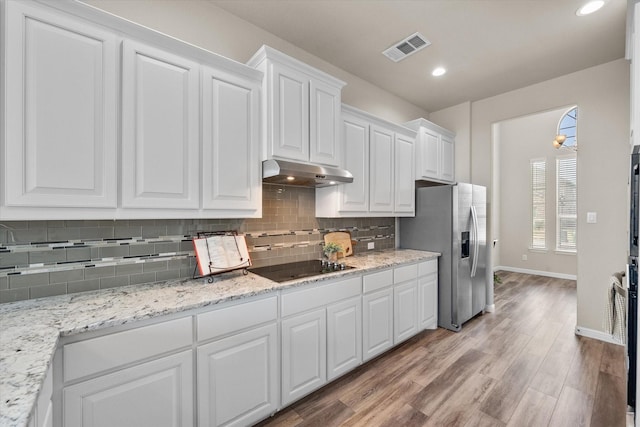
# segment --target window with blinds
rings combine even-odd
[[[575,252],[577,248],[576,244],[577,230],[577,179],[576,166],[577,164],[575,155],[558,157],[556,163],[556,182],[557,188],[556,192],[557,220],[556,228],[557,232],[556,245],[556,250]]]
[[[546,249],[546,233],[545,210],[546,184],[546,159],[532,159],[530,163],[531,201],[531,249]]]

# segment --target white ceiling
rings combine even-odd
[[[430,112],[467,101],[478,100],[624,57],[626,0],[609,0],[601,10],[589,16],[577,17],[575,12],[586,0],[208,0],[213,4],[293,44]],[[382,55],[381,51],[418,30],[433,44],[396,64]],[[444,66],[449,70],[444,77],[434,78],[429,73],[437,66]]]

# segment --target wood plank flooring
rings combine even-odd
[[[456,333],[443,329],[423,332],[391,351],[367,363],[262,422],[258,426],[459,426],[463,427],[496,426],[584,426],[621,427],[626,425],[626,385],[623,347],[574,335],[576,320],[576,286],[574,281],[499,271],[502,283],[495,286],[496,311],[479,316],[466,323],[461,332]]]

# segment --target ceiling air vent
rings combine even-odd
[[[397,62],[422,49],[430,45],[432,43],[419,33],[416,32],[405,39],[395,44],[383,52],[383,54],[393,61]]]

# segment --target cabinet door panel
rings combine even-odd
[[[370,211],[375,212],[387,212],[392,213],[394,204],[394,172],[393,168],[394,158],[394,134],[389,130],[372,125],[370,129],[370,201]]]
[[[152,47],[126,40],[123,45],[123,95],[122,139],[123,207],[152,208],[169,208],[182,209],[199,207],[198,166],[199,116],[199,69],[196,63]]]
[[[302,315],[289,318],[281,321],[282,335],[282,405],[286,405],[291,402],[322,386],[326,381],[326,311],[322,309]]]
[[[369,294],[363,295],[363,360],[366,361],[381,353],[393,345],[393,289],[389,288],[384,290]]]
[[[361,301],[360,296],[337,304],[327,307],[327,354],[328,376],[329,381],[351,370],[359,365],[362,360],[362,344]]]
[[[437,272],[419,278],[418,288],[419,294],[419,327],[421,330],[426,329],[437,329],[437,317],[438,285],[437,281],[438,277]]]
[[[12,107],[6,109],[5,173],[4,182],[6,206],[81,207],[116,207],[116,47],[114,35],[95,26],[20,2],[7,3],[6,76],[6,103]]]
[[[420,139],[419,160],[420,169],[419,172],[419,178],[432,178],[437,179],[439,175],[439,159],[440,154],[439,150],[440,138],[438,134],[426,129],[420,131],[422,134]]]
[[[414,140],[401,135],[396,135],[395,144],[395,203],[394,212],[410,213],[414,212],[415,200],[414,159]]]
[[[442,162],[440,171],[442,180],[453,182],[455,181],[455,170],[454,166],[455,162],[454,145],[454,139],[448,136],[442,135],[441,140],[441,162]]]
[[[271,156],[308,161],[309,159],[309,84],[308,77],[301,73],[286,69],[274,63],[273,68],[273,92],[272,103],[273,124],[272,135],[273,140]]]
[[[310,162],[317,163],[339,167],[340,118],[341,104],[340,100],[341,90],[314,80],[310,80],[310,117],[309,121],[310,131]]]
[[[193,388],[192,351],[188,351],[152,361],[67,387],[63,391],[64,427],[168,427],[189,426],[193,424]]]
[[[345,211],[356,211],[364,212],[368,211],[369,201],[369,125],[367,122],[349,117],[344,119],[343,124],[343,163],[345,168],[352,173],[354,179],[352,183],[340,186],[341,194],[341,202],[340,210]]]
[[[278,405],[278,370],[277,347],[277,325],[271,324],[198,347],[198,374],[199,426],[238,426],[249,425],[267,416],[276,410]]]
[[[399,285],[394,288],[394,344],[397,344],[418,333],[417,316],[417,304],[418,300],[417,289],[417,281],[415,279],[409,282]]]
[[[245,81],[234,76],[223,74],[207,68],[203,72],[203,156],[202,160],[203,180],[203,208],[208,209],[245,210],[250,214],[261,210],[261,189],[260,164],[258,159],[259,141],[259,84]]]

